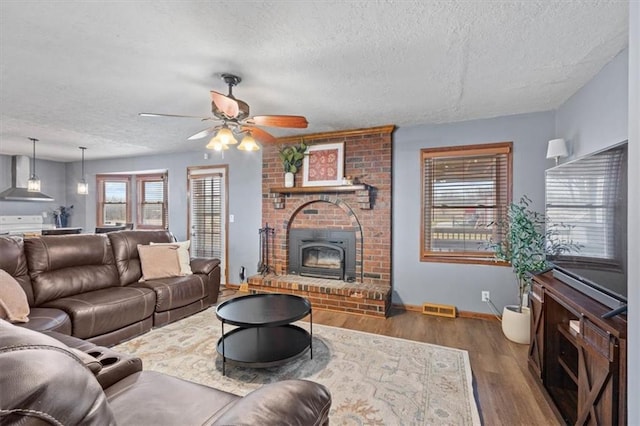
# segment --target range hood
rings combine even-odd
[[[29,192],[27,189],[27,182],[30,176],[30,159],[26,156],[12,156],[12,164],[11,187],[0,193],[0,201],[35,201],[39,202],[48,201],[54,201],[53,198],[40,192]]]

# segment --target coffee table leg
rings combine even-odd
[[[221,322],[222,326],[222,358],[223,356],[222,363],[222,371],[224,377],[225,375],[225,365],[226,361],[225,352],[225,340],[224,325],[224,321]]]

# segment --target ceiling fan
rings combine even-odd
[[[228,85],[228,95],[214,91],[210,91],[212,103],[212,117],[203,117],[184,115],[153,113],[139,113],[139,116],[160,117],[197,118],[203,121],[212,120],[220,122],[191,136],[187,140],[200,139],[216,133],[207,147],[218,150],[228,149],[228,145],[238,143],[236,136],[245,135],[237,149],[246,150],[255,150],[259,149],[253,138],[265,143],[274,142],[276,138],[258,126],[290,128],[306,128],[308,123],[305,117],[290,115],[261,115],[251,117],[249,105],[245,102],[234,97],[232,88],[241,82],[241,77],[226,73],[221,75],[221,79]]]

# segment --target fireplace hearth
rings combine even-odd
[[[356,262],[355,231],[321,229],[291,229],[289,235],[289,263],[288,273],[293,275],[340,280],[353,283],[356,279]]]

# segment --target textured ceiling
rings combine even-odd
[[[296,114],[306,116],[310,124],[303,134],[393,124],[400,126],[457,121],[556,109],[628,44],[628,3],[619,1],[339,1],[290,1],[252,2],[230,1],[0,1],[0,154],[30,154],[31,146],[28,137],[38,138],[37,157],[76,162],[80,156],[79,146],[87,146],[86,159],[203,149],[207,140],[187,141],[187,137],[209,126],[196,119],[138,117],[138,112],[150,112],[210,116],[209,89],[227,93],[219,74],[230,71],[244,78],[233,94],[251,105],[251,114]],[[277,136],[302,133],[297,129],[267,129]]]

